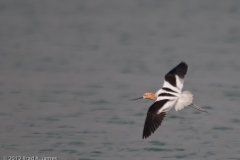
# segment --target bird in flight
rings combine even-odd
[[[182,62],[179,64],[165,75],[164,84],[163,82],[163,87],[160,89],[155,93],[145,93],[142,97],[131,100],[146,99],[153,100],[155,101],[150,107],[148,110],[144,126],[142,138],[145,139],[149,137],[150,135],[154,133],[161,124],[168,111],[174,106],[176,111],[183,109],[185,107],[189,106],[203,112],[208,112],[194,104],[193,103],[193,94],[189,91],[182,91],[183,86],[184,78],[187,72],[188,66],[185,62]]]

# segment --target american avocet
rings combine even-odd
[[[182,62],[165,75],[165,78],[164,83],[162,88],[158,90],[155,94],[153,93],[145,93],[142,97],[134,99],[132,100],[143,99],[148,99],[156,101],[150,106],[148,110],[147,115],[144,126],[142,138],[145,139],[155,132],[156,130],[161,124],[168,111],[174,106],[176,111],[180,110],[187,106],[189,106],[203,112],[207,112],[207,111],[193,104],[193,94],[189,91],[182,91],[183,86],[184,78],[187,72],[188,66],[185,62]]]

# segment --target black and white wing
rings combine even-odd
[[[183,87],[184,78],[187,72],[188,66],[185,62],[182,62],[179,64],[165,75],[165,79],[164,81],[163,88],[172,90],[176,92],[181,93],[181,91]]]
[[[176,101],[170,101],[166,99],[162,100],[159,100],[152,104],[148,110],[147,115],[144,126],[142,138],[145,139],[155,132],[157,129],[161,124],[163,120],[166,115],[167,111],[169,111],[172,107]]]

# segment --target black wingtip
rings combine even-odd
[[[183,61],[180,63],[170,71],[166,74],[165,79],[169,76],[171,77],[171,76],[176,74],[177,75],[181,78],[185,78],[183,77],[185,76],[187,72],[188,66],[186,63],[186,62]]]
[[[146,139],[152,134],[148,135],[144,135],[143,133],[142,138],[142,139]]]
[[[143,132],[142,139],[147,139],[149,137],[151,136],[149,135],[153,134],[151,132],[149,133]]]
[[[183,61],[177,66],[182,67],[188,67],[187,63]]]
[[[187,66],[188,66],[186,62],[183,61],[179,64],[183,64]]]

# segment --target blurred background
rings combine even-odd
[[[194,1],[140,0],[119,1],[113,0],[74,0],[70,1],[56,0],[44,0],[40,1],[24,0],[2,0],[0,4],[0,103],[0,156],[53,156],[59,159],[86,160],[117,160],[128,159],[135,160],[156,159],[235,160],[240,160],[240,141],[239,137],[240,129],[240,73],[240,1],[198,0]],[[202,113],[189,107],[176,113],[174,108],[170,111],[160,127],[152,136],[145,140],[141,138],[146,114],[149,107],[153,102],[148,100],[130,101],[128,100],[142,96],[144,92],[155,92],[163,85],[164,75],[183,60],[190,66],[185,81],[184,90],[191,90],[194,95],[194,103],[207,110],[209,114]]]

